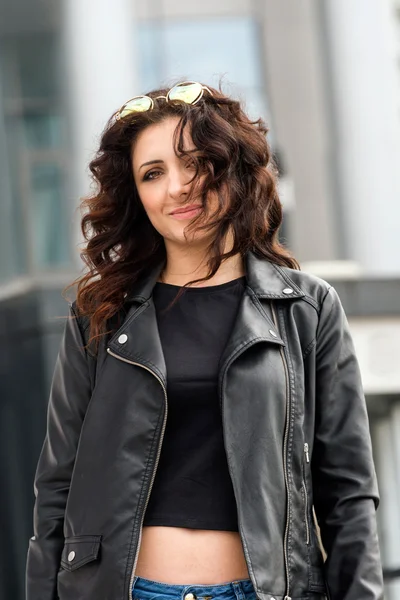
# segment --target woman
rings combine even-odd
[[[256,600],[377,600],[383,597],[375,514],[378,498],[361,378],[347,321],[335,289],[320,278],[301,272],[297,262],[277,239],[282,216],[264,121],[251,122],[238,103],[214,89],[192,81],[130,100],[109,121],[90,169],[98,186],[97,194],[85,200],[82,228],[88,242],[82,256],[90,270],[78,280],[78,297],[72,304],[54,374],[48,413],[48,428],[35,479],[34,533],[30,543],[27,567],[27,600],[150,600],[154,598],[187,599]],[[318,541],[316,518],[327,558],[324,563]]]

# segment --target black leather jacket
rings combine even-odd
[[[359,368],[345,315],[336,290],[322,279],[303,272],[280,267],[249,253],[246,258],[247,286],[232,333],[221,360],[219,387],[225,446],[237,504],[240,533],[250,576],[260,600],[382,600],[383,590],[375,516],[378,497],[365,404]],[[48,428],[35,479],[34,535],[30,540],[27,565],[27,600],[128,600],[140,544],[142,523],[156,470],[167,419],[166,369],[158,334],[152,291],[159,272],[158,268],[126,298],[126,318],[115,331],[104,338],[97,361],[82,348],[88,324],[86,319],[68,319],[55,369],[48,411]],[[314,506],[328,560],[323,562],[313,517]]]

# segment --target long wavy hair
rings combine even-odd
[[[112,115],[102,132],[99,149],[89,166],[96,189],[94,194],[82,199],[80,207],[82,212],[81,229],[86,242],[80,255],[88,270],[64,289],[77,285],[76,306],[78,313],[89,317],[91,339],[97,352],[100,337],[106,333],[108,321],[123,308],[125,296],[140,277],[166,260],[166,252],[163,238],[151,223],[142,205],[133,177],[132,154],[137,137],[145,128],[171,117],[179,117],[174,139],[175,153],[185,160],[190,160],[196,168],[187,202],[194,192],[207,212],[207,199],[211,192],[218,200],[218,209],[211,215],[207,213],[207,223],[195,220],[189,227],[210,228],[214,232],[207,253],[208,275],[187,284],[208,280],[216,273],[223,260],[239,253],[243,258],[248,250],[276,264],[300,270],[299,264],[277,238],[283,215],[277,189],[277,170],[266,136],[269,129],[261,118],[253,121],[246,115],[239,101],[230,98],[217,89],[207,86],[213,95],[206,92],[197,104],[189,105],[179,101],[169,102],[155,97],[167,95],[167,89],[154,90],[146,94],[154,99],[154,109],[144,112],[131,114],[119,120]],[[195,151],[184,150],[184,134],[185,127],[189,128]],[[233,240],[227,252],[225,242],[228,231]]]

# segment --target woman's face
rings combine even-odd
[[[190,242],[205,240],[211,233],[205,230],[188,232],[186,239],[184,235],[184,230],[196,216],[200,214],[202,210],[201,201],[196,201],[196,194],[190,203],[184,205],[191,186],[201,182],[203,176],[199,175],[198,179],[189,184],[195,173],[195,168],[188,158],[179,158],[174,151],[173,140],[174,132],[179,122],[179,117],[169,117],[159,123],[151,125],[140,133],[133,148],[132,165],[135,183],[143,206],[153,226],[163,237],[167,244],[186,244]],[[185,129],[184,136],[184,150],[194,149],[194,145],[189,133]]]

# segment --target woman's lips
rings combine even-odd
[[[194,217],[202,210],[202,206],[198,205],[194,205],[196,206],[191,206],[180,208],[169,215],[176,219],[181,220],[190,219]]]

